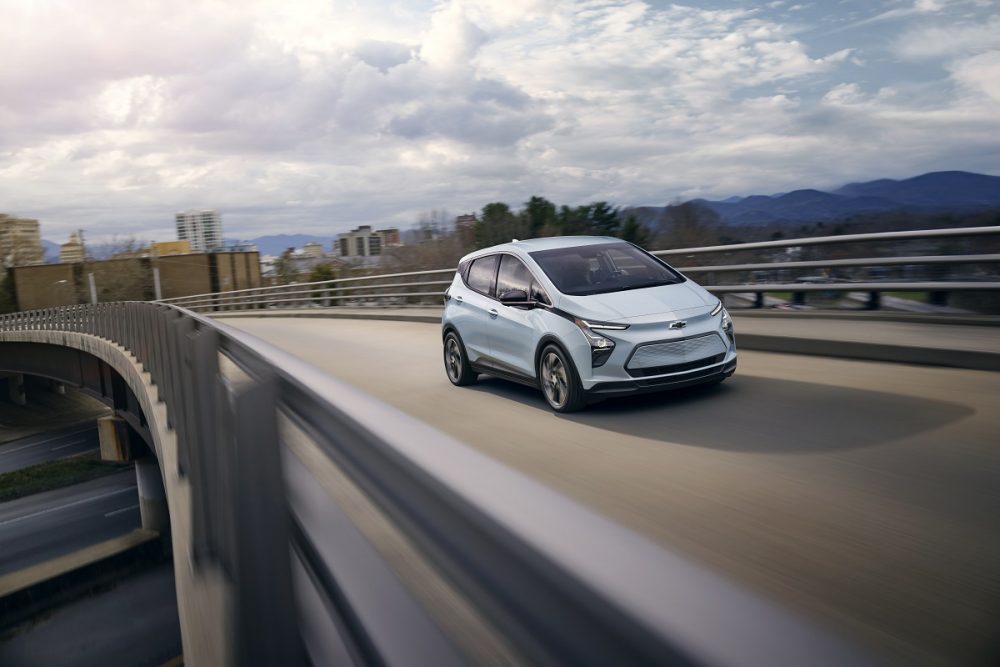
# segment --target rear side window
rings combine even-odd
[[[465,282],[468,278],[468,272],[471,264],[471,260],[467,260],[460,263],[457,272]]]
[[[493,291],[496,274],[496,268],[498,257],[496,254],[474,260],[469,270],[467,280],[468,286],[472,289],[486,295],[490,295]]]

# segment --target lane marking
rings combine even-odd
[[[0,522],[0,527],[16,523],[31,518],[47,514],[94,501],[133,490],[137,488],[136,484],[131,486],[96,496],[86,498],[63,505],[36,512]]]
[[[64,438],[81,434],[90,430],[90,428],[83,430],[65,434],[55,437],[21,446],[16,448],[0,451],[0,456],[12,453],[36,446],[49,443],[60,440]]]
[[[104,517],[107,518],[121,513],[126,512],[139,507],[138,503],[127,507],[109,512],[104,514]]]
[[[72,446],[76,446],[82,444],[84,444],[88,441],[84,440],[80,440],[82,441],[77,441],[63,445],[51,448],[50,452],[51,451],[56,451],[67,448]]]

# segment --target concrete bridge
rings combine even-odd
[[[135,453],[153,454],[136,467],[144,527],[171,535],[186,662],[197,664],[314,660],[407,662],[412,652],[434,662],[534,662],[538,657],[585,662],[595,646],[581,646],[580,631],[589,629],[602,655],[659,660],[671,654],[699,664],[841,664],[846,660],[986,664],[997,655],[1000,543],[997,531],[1000,415],[995,411],[1000,375],[972,368],[1000,357],[995,329],[987,326],[807,319],[736,318],[753,350],[742,352],[740,374],[718,389],[605,402],[578,416],[555,416],[532,390],[486,378],[467,391],[450,386],[441,369],[435,311],[326,311],[327,317],[242,317],[213,321],[152,304],[111,304],[8,318],[0,327],[0,370],[40,375],[85,388],[114,408],[118,422],[104,430],[109,443],[127,426]],[[790,631],[801,642],[759,642]],[[551,581],[553,571],[575,573],[568,584]],[[797,355],[772,351],[798,339]],[[477,566],[476,559],[492,559],[492,574]],[[937,365],[901,364],[911,356]]]

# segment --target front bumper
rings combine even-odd
[[[729,377],[735,372],[737,365],[737,358],[734,354],[731,359],[726,363],[667,376],[652,378],[604,382],[598,382],[584,392],[589,398],[608,397],[660,391],[687,387],[705,383],[719,381]]]

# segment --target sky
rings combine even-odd
[[[957,169],[1000,175],[1000,0],[649,1],[581,0],[320,1],[0,0],[0,212],[40,219],[44,238],[63,243],[72,230],[83,228],[89,241],[174,239],[173,213],[191,208],[220,209],[227,238],[244,239],[277,232],[334,235],[362,224],[408,228],[432,211],[471,212],[494,200],[518,207],[533,194],[570,206],[600,200],[623,206],[787,191],[805,187],[832,189],[849,182]]]

